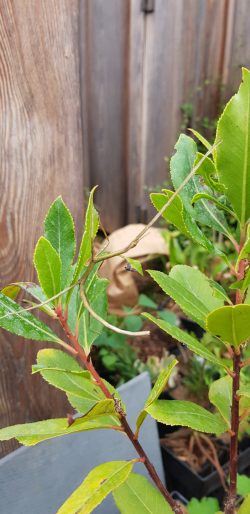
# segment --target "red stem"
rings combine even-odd
[[[175,514],[184,514],[183,510],[179,504],[175,501],[173,499],[165,487],[149,459],[127,421],[125,414],[118,412],[121,422],[121,426],[133,445],[141,460],[155,484],[170,506]],[[107,398],[114,399],[110,392],[94,367],[91,361],[87,356],[84,350],[79,343],[78,339],[71,331],[60,307],[57,307],[56,312],[58,319],[68,338],[76,351],[79,358],[84,366],[91,374],[97,384]]]
[[[239,349],[232,348],[233,352],[233,370],[232,393],[231,421],[230,454],[230,466],[229,470],[230,480],[229,493],[225,505],[225,514],[235,514],[237,492],[237,480],[238,458],[238,437],[240,420],[239,411],[239,401],[240,399],[237,393],[240,387],[241,354]],[[237,275],[237,279],[240,280],[244,278],[244,274],[246,263],[243,259],[239,265],[239,269]],[[242,300],[241,290],[237,290],[235,304],[240,304]],[[243,242],[241,242],[240,249],[242,248]]]

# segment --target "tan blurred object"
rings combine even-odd
[[[123,305],[132,306],[136,305],[138,298],[138,291],[135,283],[133,279],[133,272],[125,270],[125,263],[122,258],[117,256],[105,261],[101,267],[100,272],[101,276],[107,278],[110,282],[108,289],[108,293],[109,307],[111,312],[118,313]],[[161,229],[155,228],[150,228],[143,238],[139,242],[136,247],[128,251],[125,255],[132,258],[138,258],[142,263],[148,256],[161,255],[167,255],[167,246],[161,233]],[[128,245],[141,231],[145,225],[141,224],[131,224],[114,231],[109,237],[109,244],[105,251],[114,252]]]

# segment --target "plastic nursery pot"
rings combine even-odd
[[[167,485],[170,490],[176,490],[189,500],[193,497],[200,499],[205,496],[213,496],[218,498],[219,502],[223,502],[225,492],[221,484],[220,478],[217,471],[212,467],[210,463],[206,464],[200,473],[194,472],[187,463],[182,461],[169,449],[164,441],[161,441],[161,447],[162,451],[165,475]],[[244,473],[249,468],[250,456],[250,438],[246,436],[239,444],[238,473]],[[229,449],[227,445],[222,449],[219,459],[224,471],[226,477],[228,476],[229,466],[228,457],[229,459]]]

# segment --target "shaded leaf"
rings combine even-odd
[[[81,484],[58,510],[56,514],[76,514],[81,512],[85,514],[91,513],[104,499],[107,495],[118,487],[126,480],[130,473],[136,460],[130,461],[121,461],[107,462],[98,466],[92,470]]]
[[[198,193],[208,192],[210,195],[212,191],[208,188],[206,188],[200,183],[200,179],[196,173],[182,189],[180,193],[184,206],[191,216],[199,222],[227,235],[229,237],[231,237],[227,223],[223,213],[217,209],[215,205],[202,198],[198,203],[192,206],[192,198]],[[197,151],[196,145],[192,138],[189,137],[184,134],[181,134],[175,146],[176,154],[172,157],[170,165],[171,176],[175,189],[179,187],[192,170],[196,159]]]
[[[113,493],[115,502],[121,514],[172,514],[172,510],[164,498],[158,490],[144,477],[142,475],[131,473],[128,479],[118,488]]]
[[[167,321],[160,320],[151,315],[147,313],[143,313],[142,315],[154,323],[170,335],[175,339],[179,341],[188,347],[188,349],[203,358],[213,363],[222,367],[224,366],[223,362],[217,358],[214,354],[207,349],[202,343],[186,332],[177,327],[173,326],[173,325],[166,322]]]
[[[250,217],[250,139],[249,135],[250,131],[250,71],[243,67],[242,74],[243,81],[240,86],[237,94],[233,96],[226,106],[217,124],[216,142],[222,141],[218,147],[216,153],[216,164],[220,182],[224,184],[226,189],[226,195],[233,207],[242,226]]]
[[[250,305],[234,305],[232,306],[226,306],[215,310],[207,316],[206,325],[207,330],[218,337],[222,339],[222,341],[232,344],[236,348],[240,346],[243,342],[247,340],[250,335]]]
[[[28,339],[40,341],[49,341],[61,343],[60,337],[53,333],[51,329],[41,321],[34,316],[29,312],[24,310],[21,306],[11,299],[0,293],[0,326],[10,332],[17,335],[22,336]]]
[[[38,240],[35,250],[34,255],[34,263],[38,276],[39,282],[44,292],[49,299],[61,291],[61,262],[60,258],[58,254],[49,241],[46,238],[42,237]],[[52,302],[56,304],[58,303],[58,298]]]
[[[148,296],[144,294],[140,294],[139,297],[138,304],[139,306],[151,309],[157,309],[158,306],[157,306],[156,302],[155,302]]]
[[[76,245],[75,240],[75,231],[73,218],[69,210],[63,201],[60,195],[52,204],[48,212],[44,222],[45,228],[45,236],[49,241],[60,257],[62,265],[62,288],[65,286],[70,265],[72,262],[75,252]]]
[[[92,317],[86,309],[82,305],[79,312],[79,318],[78,322],[79,326],[79,342],[86,350],[90,350],[89,349],[96,338],[100,335],[103,330],[103,325],[99,321]],[[86,292],[88,301],[94,312],[100,316],[101,318],[105,318],[107,313],[107,297],[106,290],[108,282],[106,279],[101,279],[94,275],[92,282],[88,286]]]
[[[157,400],[145,409],[153,418],[162,423],[172,426],[185,426],[201,432],[220,434],[227,430],[227,425],[221,417],[213,414],[199,405],[188,401],[170,400]]]

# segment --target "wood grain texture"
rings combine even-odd
[[[35,243],[43,230],[42,221],[50,204],[58,194],[62,195],[76,219],[78,230],[82,222],[83,210],[83,165],[80,104],[78,36],[79,24],[79,6],[77,0],[25,0],[19,1],[1,0],[0,19],[0,148],[1,173],[0,234],[1,285],[17,280],[31,280],[35,278],[33,270],[32,257]],[[1,366],[0,385],[0,426],[59,416],[67,412],[68,407],[63,395],[45,384],[37,375],[30,377],[30,370],[37,351],[42,345],[36,342],[28,343],[1,330],[0,353]],[[11,442],[2,444],[1,455],[13,449],[15,444]]]
[[[224,64],[224,75],[223,80],[225,87],[223,93],[223,102],[229,99],[232,93],[235,93],[238,89],[242,76],[241,68],[244,67],[250,68],[250,13],[248,0],[229,0],[228,21],[228,28],[226,36],[226,43],[225,43],[227,52]]]
[[[96,195],[98,208],[104,221],[106,230],[111,231],[125,223],[126,219],[126,187],[125,162],[125,145],[124,141],[125,125],[126,65],[126,39],[128,3],[123,0],[110,0],[106,2],[99,0],[86,0],[81,22],[84,28],[82,32],[86,39],[87,51],[87,59],[85,54],[85,79],[83,86],[87,91],[87,101],[85,115],[88,121],[88,144],[90,176],[90,188],[98,183],[99,187]]]
[[[222,62],[226,0],[172,0],[156,0],[154,13],[142,17],[139,0],[135,0],[131,2],[130,33],[130,93],[129,97],[130,125],[128,167],[129,195],[129,219],[134,222],[136,214],[136,205],[140,205],[142,213],[148,210],[148,219],[154,212],[148,201],[148,194],[144,189],[159,185],[168,178],[167,167],[163,157],[170,157],[181,126],[181,104],[190,103],[193,108],[192,122],[194,126],[200,118],[209,114],[210,118],[218,114],[218,100]]]

